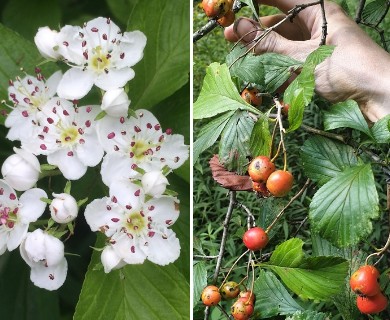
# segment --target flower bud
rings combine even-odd
[[[128,112],[128,108],[130,104],[130,101],[128,97],[123,88],[117,88],[119,89],[114,89],[106,91],[102,99],[101,109],[105,111],[109,116],[116,117],[126,116]]]
[[[3,175],[4,179],[10,186],[16,190],[21,191],[25,191],[31,188],[35,185],[38,180],[40,171],[40,165],[38,160],[36,156],[30,153],[23,149],[14,148],[15,153],[7,158],[4,162],[1,169],[1,174]]]
[[[70,222],[76,218],[78,214],[78,206],[76,201],[73,196],[65,193],[57,194],[53,193],[54,198],[51,203],[49,207],[51,214],[52,219],[58,223],[66,223]]]
[[[122,267],[127,264],[115,253],[115,252],[113,248],[110,246],[106,246],[103,251],[101,255],[101,261],[104,267],[104,269],[105,273],[109,273],[112,270],[118,269]]]
[[[34,38],[35,43],[39,51],[43,57],[49,59],[58,60],[61,58],[61,54],[58,51],[58,44],[57,42],[58,32],[54,30],[52,30],[48,27],[43,27],[39,28],[37,33]]]
[[[160,196],[164,193],[166,189],[166,185],[168,185],[169,184],[167,179],[163,174],[161,171],[152,171],[145,173],[142,177],[141,181],[143,189],[144,189],[145,193],[155,197],[159,197]]]

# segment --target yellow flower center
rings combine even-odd
[[[129,233],[132,234],[138,235],[144,232],[147,225],[147,222],[144,216],[139,212],[135,212],[135,213],[130,214],[126,222],[126,228]]]
[[[94,53],[90,60],[90,66],[94,69],[99,72],[101,72],[108,68],[110,64],[110,61],[106,54],[103,52],[101,47],[99,46],[95,48]]]
[[[62,131],[60,140],[63,145],[73,145],[76,141],[79,135],[79,132],[78,132],[76,127],[70,127],[66,129],[65,129]]]

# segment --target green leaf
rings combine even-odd
[[[387,1],[385,0],[376,0],[369,3],[365,6],[362,14],[362,18],[364,22],[371,24],[375,24],[379,23],[381,18],[385,15],[386,15],[388,9],[387,6]]]
[[[324,126],[325,130],[329,130],[346,127],[358,130],[364,133],[368,136],[372,138],[372,135],[366,121],[363,116],[356,102],[352,100],[348,100],[343,102],[333,105],[329,111],[324,111]]]
[[[305,107],[310,103],[314,94],[315,83],[314,78],[314,71],[316,66],[327,58],[334,51],[334,46],[321,46],[314,51],[310,53],[303,65],[301,72],[293,82],[289,85],[284,94],[283,98],[285,103],[290,105],[288,116],[289,124],[288,133],[299,128],[302,122]]]
[[[376,143],[390,143],[390,115],[387,115],[376,122],[371,129],[372,134]]]
[[[329,318],[327,314],[320,312],[319,312],[307,310],[305,311],[298,311],[291,316],[287,317],[286,320],[328,320]]]
[[[194,263],[193,272],[193,306],[195,306],[198,302],[200,300],[201,294],[203,290],[207,285],[207,274],[206,265],[204,261],[201,261],[195,264]]]
[[[116,270],[106,274],[102,271],[92,271],[92,269],[99,259],[99,253],[94,252],[93,257],[85,281],[89,285],[84,285],[76,309],[73,320],[88,320],[92,319],[99,320],[107,319],[108,314],[112,319],[189,319],[189,286],[182,274],[175,265],[170,265],[163,267],[147,262],[141,265],[129,265],[120,270]]]
[[[115,19],[117,19],[124,25],[128,24],[129,17],[129,13],[139,1],[140,0],[105,0],[106,3],[115,17]]]
[[[2,14],[2,22],[8,27],[19,33],[27,39],[32,40],[37,32],[39,27],[48,26],[52,28],[57,28],[61,18],[61,10],[58,1],[46,0],[35,1],[25,0],[15,0],[7,2]],[[27,20],[26,17],[32,17],[28,19]],[[33,17],[40,17],[35,19]]]
[[[319,189],[314,196],[310,205],[310,209],[309,216],[314,230],[318,232],[321,236],[337,246],[346,246],[354,244],[370,234],[372,227],[371,219],[377,218],[379,213],[378,202],[378,195],[376,190],[374,177],[370,165],[368,164],[348,168],[330,180]]]
[[[333,296],[339,293],[345,281],[347,275],[348,265],[347,261],[343,258],[330,256],[312,257],[304,258],[304,254],[302,250],[303,243],[302,239],[292,238],[276,247],[275,251],[272,255],[269,263],[261,264],[262,267],[268,268],[277,274],[287,287],[303,299],[328,300]],[[296,258],[293,256],[299,256]]]
[[[230,76],[229,70],[225,64],[220,65],[219,63],[212,63],[207,69],[200,95],[199,95],[198,99],[193,106],[193,115],[194,119],[199,119],[212,117],[218,114],[233,110],[247,110],[257,114],[261,114],[258,110],[244,101],[237,90]]]
[[[291,296],[286,289],[273,273],[261,270],[258,278],[254,284],[254,292],[256,296],[256,301],[254,314],[260,314],[261,318],[267,318],[275,316],[279,314],[284,315],[291,314],[299,310],[304,310]]]
[[[0,36],[1,34],[0,51],[0,100],[8,101],[8,94],[7,90],[9,85],[9,80],[13,79],[17,76],[23,76],[20,70],[22,66],[26,73],[33,75],[35,74],[34,70],[37,64],[43,59],[36,48],[34,44],[28,41],[15,32],[0,24]],[[49,63],[41,66],[42,72],[47,79],[56,69],[56,65]],[[0,124],[4,124],[5,117],[0,113]],[[0,110],[7,109],[3,104],[0,104]]]
[[[250,8],[252,13],[257,20],[259,19],[258,10],[258,4],[256,0],[243,0],[240,2],[247,4]]]
[[[146,1],[141,1],[136,3],[129,14],[127,29],[128,31],[137,30],[144,32],[147,37],[147,43],[144,52],[144,56],[142,60],[134,66],[135,74],[135,78],[129,82],[129,93],[132,108],[136,109],[143,108],[149,108],[171,95],[188,82],[190,67],[190,46],[189,15],[190,11],[188,2],[184,1],[154,0]]]
[[[271,93],[275,91],[290,78],[293,73],[302,66],[302,62],[293,59],[287,56],[275,53],[265,53],[260,56],[263,66],[264,64],[265,78],[265,91],[269,92]]]
[[[226,56],[226,64],[229,66],[230,74],[244,81],[264,86],[264,78],[265,76],[264,67],[261,60],[261,56],[256,56],[251,53],[244,54],[248,51],[246,47],[237,46]]]
[[[289,267],[294,268],[300,265],[304,258],[304,254],[302,248],[303,243],[301,239],[293,238],[288,241],[284,242],[282,245],[278,246],[276,250],[273,253],[270,259],[270,263],[282,267]]]
[[[259,117],[259,118],[255,124],[251,134],[250,141],[250,146],[249,146],[252,157],[259,155],[269,155],[271,150],[272,138],[269,128],[268,115],[264,115]]]
[[[324,137],[319,136],[315,136],[306,140],[301,150],[302,161],[305,174],[311,179],[320,185],[324,184],[334,177],[338,175],[348,167],[353,166],[358,164],[358,159],[353,149],[346,145]]]
[[[234,115],[229,120],[222,133],[219,145],[219,159],[221,164],[223,164],[228,171],[235,171],[239,174],[243,174],[246,172],[248,163],[248,156],[250,156],[249,143],[254,123],[253,118],[245,111],[236,111]]]
[[[213,145],[220,135],[222,131],[225,127],[231,117],[234,113],[234,111],[229,111],[231,112],[227,112],[216,118],[207,124],[200,130],[199,135],[193,146],[193,162],[195,163],[202,152]]]

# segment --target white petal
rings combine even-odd
[[[128,121],[128,127],[133,129],[137,125],[139,132],[137,135],[138,138],[145,140],[150,141],[157,144],[162,134],[162,132],[160,124],[156,117],[149,111],[144,109],[140,109],[136,111],[137,118],[131,117]]]
[[[53,266],[60,264],[64,257],[64,245],[62,241],[55,237],[48,234],[45,234],[44,242],[46,263],[48,267]]]
[[[166,265],[173,262],[179,258],[180,254],[180,244],[178,239],[173,231],[168,229],[166,233],[167,238],[162,236],[157,233],[149,240],[148,251],[148,260],[159,265]]]
[[[119,40],[121,37],[120,33],[121,33],[119,28],[114,22],[103,17],[99,17],[87,22],[83,32],[85,32],[88,46],[94,48],[100,46],[109,50],[113,47],[112,40],[117,39]],[[102,39],[104,33],[107,39],[107,40]],[[93,27],[96,31],[92,31]]]
[[[165,159],[165,163],[170,169],[175,169],[181,166],[188,158],[189,154],[189,150],[188,146],[184,144],[184,136],[177,134],[172,135],[165,135],[165,139],[161,147],[159,155]]]
[[[52,97],[56,94],[57,88],[62,77],[63,76],[62,71],[58,71],[54,73],[46,80],[46,85],[47,89],[46,93],[48,97]]]
[[[3,207],[7,207],[14,208],[18,205],[18,201],[16,193],[14,189],[10,186],[9,186],[5,180],[0,179],[0,203]]]
[[[128,128],[125,123],[122,123],[123,119],[122,120],[116,117],[112,117],[107,115],[102,119],[100,119],[97,123],[96,129],[100,143],[106,152],[109,153],[117,152],[116,149],[127,150],[129,142],[127,141],[127,137],[121,134],[122,131],[127,132]]]
[[[145,35],[140,31],[134,31],[132,32],[125,32],[121,40],[119,51],[120,53],[124,52],[125,54],[123,58],[116,59],[116,65],[118,68],[122,68],[126,66],[132,66],[139,62],[143,57],[143,51],[145,47],[147,39]]]
[[[147,215],[151,217],[154,223],[168,227],[175,223],[179,216],[179,208],[178,204],[179,202],[177,198],[169,196],[161,196],[163,197],[151,199],[150,201],[146,202],[145,207],[149,208]],[[150,208],[154,208],[151,211]]]
[[[116,254],[123,259],[126,263],[131,264],[140,264],[144,262],[146,258],[146,255],[140,245],[136,239],[129,239],[126,235],[122,233],[117,237],[112,237],[116,242],[112,246]]]
[[[26,223],[35,222],[43,213],[46,207],[46,203],[40,200],[42,198],[47,198],[47,193],[43,190],[38,188],[34,188],[26,191],[22,194],[19,201],[20,207],[18,213],[22,222]]]
[[[65,281],[68,267],[67,262],[65,258],[63,258],[60,263],[50,267],[45,267],[44,265],[38,264],[34,265],[31,269],[30,280],[37,286],[44,289],[52,291],[57,289],[62,286]]]
[[[58,166],[58,167],[66,179],[73,180],[77,180],[85,174],[87,170],[87,166],[80,161],[77,156],[73,155],[74,156],[68,156],[68,149],[61,149],[57,151],[48,155],[47,158],[48,163],[54,165]]]
[[[57,91],[58,96],[62,98],[71,100],[75,99],[79,99],[83,97],[88,94],[92,87],[94,82],[95,77],[94,73],[89,71],[88,69],[84,71],[80,69],[76,68],[72,68],[66,71],[58,86]]]
[[[110,196],[116,198],[119,204],[125,207],[130,204],[133,210],[139,210],[142,206],[144,199],[145,194],[141,186],[136,185],[127,179],[117,180],[112,182],[112,183],[109,187]]]
[[[101,257],[101,261],[104,267],[104,269],[105,273],[109,273],[110,271],[114,269],[118,269],[124,266],[126,263],[119,257],[111,246],[106,246],[102,252]]]
[[[82,38],[80,37],[80,33],[82,30],[82,28],[75,26],[65,25],[67,26],[62,27],[58,35],[58,41],[59,47],[58,51],[67,61],[72,63],[76,65],[81,65],[85,62],[85,58],[83,55]]]
[[[61,56],[58,51],[58,32],[50,29],[49,27],[43,27],[39,28],[37,33],[34,38],[34,41],[39,51],[44,58],[56,60],[60,58]]]
[[[21,243],[26,236],[27,234],[28,228],[28,224],[18,223],[16,223],[13,228],[9,233],[9,237],[7,241],[7,247],[9,251],[11,251],[17,248]]]
[[[104,150],[100,145],[96,134],[83,135],[85,142],[84,144],[78,144],[75,149],[78,159],[86,166],[95,167],[102,159],[104,154]]]
[[[118,206],[113,205],[109,198],[105,197],[101,199],[96,199],[89,203],[86,208],[84,213],[86,221],[90,227],[92,231],[100,231],[104,230],[105,234],[110,237],[115,233],[121,229],[122,225],[122,221],[124,217],[123,212]]]
[[[134,78],[135,74],[134,70],[130,68],[123,68],[118,70],[116,69],[109,69],[109,72],[107,73],[104,72],[99,74],[97,78],[95,80],[95,85],[100,88],[106,91],[113,89],[124,87],[128,81]]]
[[[26,238],[23,242],[20,247],[21,254],[23,259],[31,266],[32,266],[46,259],[46,255],[44,243],[45,243],[45,235],[42,229],[37,229],[32,232],[28,233]]]
[[[131,159],[125,155],[117,154],[107,154],[103,159],[101,169],[102,181],[108,186],[117,181],[134,177],[138,175],[137,171],[130,170],[133,163]]]
[[[130,104],[130,101],[126,93],[122,87],[117,89],[113,89],[105,92],[102,99],[101,109],[105,111],[109,116],[116,117],[126,117],[128,113],[128,108]]]
[[[1,255],[6,251],[7,247],[8,231],[5,227],[1,226],[0,227],[0,255]]]

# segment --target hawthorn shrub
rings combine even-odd
[[[357,306],[357,301],[364,300],[367,306],[367,298],[355,293],[350,286],[351,275],[363,265],[375,265],[379,272],[377,279],[380,290],[387,301],[390,295],[389,260],[387,256],[389,248],[389,177],[390,115],[369,126],[355,101],[349,100],[334,105],[315,95],[313,74],[316,66],[332,54],[334,47],[324,45],[312,52],[304,62],[296,61],[288,57],[272,53],[254,56],[238,45],[233,47],[226,43],[219,25],[194,43],[194,163],[193,184],[194,188],[193,291],[193,319],[388,319],[390,315],[382,296],[375,313],[369,314]],[[275,197],[268,193],[267,186],[257,186],[248,175],[248,164],[257,156],[268,156],[278,170],[291,173],[294,185],[286,195]],[[213,284],[221,289],[230,281],[238,283],[241,292],[250,291],[254,298],[237,312],[236,302],[242,298],[224,299],[215,306],[205,306],[200,299],[203,288]],[[367,29],[371,36],[386,48],[385,37],[388,26],[386,15],[388,8],[382,1],[372,1],[365,6],[359,17],[362,25],[376,25],[376,29]],[[265,230],[270,241],[260,250],[249,251],[243,242],[243,233],[256,226]],[[247,86],[258,89],[262,98],[261,106],[254,106],[244,100],[240,94]],[[199,6],[194,5],[194,31],[214,24],[207,19]],[[290,77],[292,70],[301,69],[300,74],[283,93],[276,94],[276,90]],[[236,13],[246,15],[258,12],[251,1],[242,1],[249,5]],[[342,2],[343,6],[352,17],[356,16],[357,6],[351,2]],[[271,9],[267,8],[259,15],[268,15]]]

